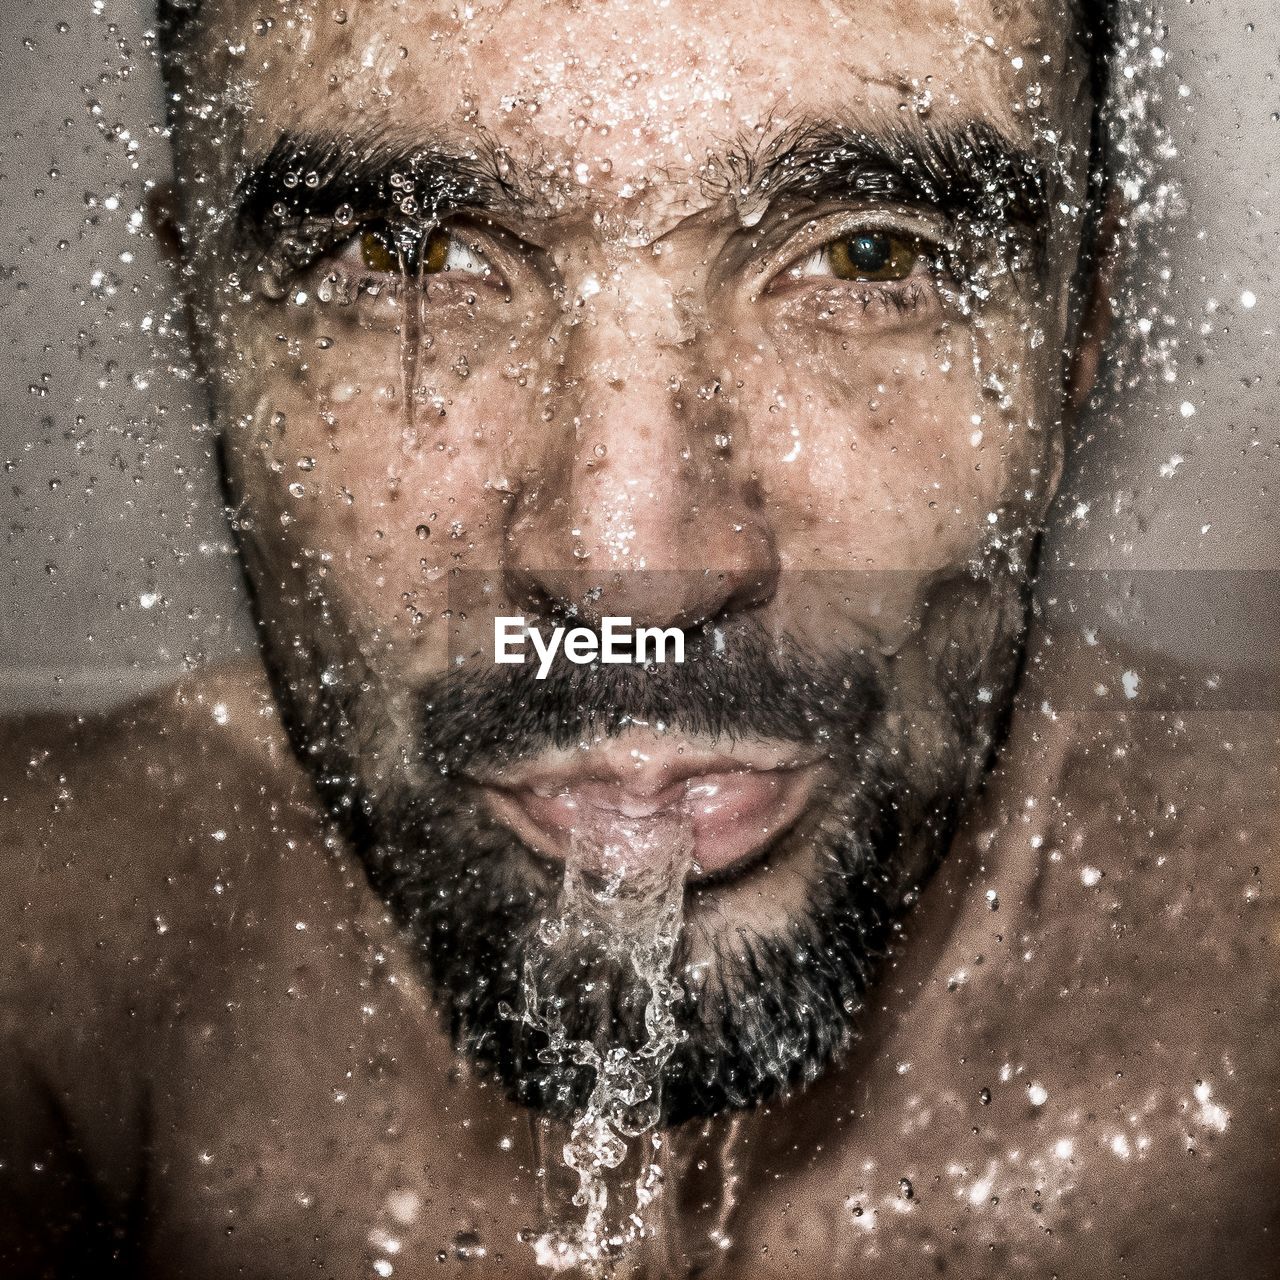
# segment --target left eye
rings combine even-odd
[[[908,279],[925,254],[925,246],[915,238],[889,232],[863,231],[829,242],[811,254],[793,269],[796,276],[831,276],[841,280],[868,282],[893,282]]]
[[[438,274],[442,272],[488,276],[492,270],[482,255],[444,227],[425,229],[397,228],[382,222],[364,228],[358,238],[359,257],[364,269],[381,274],[402,274],[409,277]]]

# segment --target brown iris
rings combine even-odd
[[[424,236],[394,231],[385,224],[379,223],[364,230],[359,238],[362,262],[368,270],[386,274],[402,272],[406,275],[435,274],[443,270],[448,256],[450,237],[447,231],[437,227]]]
[[[833,242],[828,247],[829,261],[833,273],[838,279],[873,282],[899,281],[907,278],[913,271],[922,253],[919,242],[910,237],[878,232],[862,232]]]

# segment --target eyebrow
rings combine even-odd
[[[373,134],[304,133],[288,130],[279,137],[266,155],[252,163],[231,197],[230,222],[235,231],[264,241],[282,227],[312,219],[333,219],[345,206],[355,221],[400,210],[425,219],[437,219],[462,209],[526,211],[542,203],[535,192],[522,186],[517,170],[501,161],[499,148],[486,138],[464,148],[445,143],[424,145]]]
[[[985,121],[935,125],[920,121],[876,129],[819,120],[787,126],[762,144],[739,143],[702,169],[701,186],[710,196],[731,196],[741,204],[805,204],[839,200],[884,202],[937,212],[951,223],[1021,226],[1040,244],[1048,236],[1051,172],[1039,158]],[[245,174],[232,197],[230,222],[235,231],[261,244],[286,227],[311,219],[330,220],[346,206],[355,222],[401,210],[407,215],[435,221],[465,209],[517,215],[546,212],[547,200],[492,139],[481,138],[464,147],[448,142],[421,144],[387,135],[287,132]]]
[[[778,203],[818,203],[828,200],[876,201],[935,211],[953,223],[1017,225],[1041,237],[1047,234],[1050,211],[1051,172],[1040,159],[985,121],[938,125],[922,122],[870,129],[823,121],[790,126],[761,147],[739,146],[731,150],[712,184],[723,183],[738,201]]]

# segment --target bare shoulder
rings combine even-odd
[[[1261,1274],[1267,1234],[1280,1208],[1275,1188],[1280,1164],[1280,1043],[1273,1032],[1280,1014],[1280,874],[1275,817],[1280,808],[1280,716],[1255,687],[1161,658],[1113,652],[1076,654],[1055,692],[1024,710],[1054,748],[1036,798],[1045,811],[1024,930],[1019,931],[1005,990],[1021,983],[1031,994],[1010,1016],[1023,1016],[1041,1080],[1049,1095],[1031,1122],[1038,1132],[1072,1134],[1075,1188],[1062,1199],[1096,1224],[1084,1242],[1144,1241],[1154,1258],[1163,1256],[1160,1204],[1205,1223],[1165,1259],[1164,1274],[1203,1273],[1218,1259],[1233,1275]],[[1003,1043],[1018,1043],[1011,1024]]]
[[[0,829],[8,884],[36,884],[67,875],[103,878],[95,900],[99,911],[156,879],[200,864],[204,849],[195,837],[203,830],[215,845],[220,820],[276,793],[288,793],[294,781],[288,747],[266,686],[253,667],[210,672],[105,715],[31,719],[8,723],[0,740]],[[33,902],[35,911],[54,904]]]
[[[1059,677],[1029,692],[1021,734],[1042,739],[1044,772],[1030,787],[1043,814],[1033,905],[1037,931],[1067,975],[1109,989],[1113,1004],[1126,983],[1142,995],[1141,1012],[1151,1028],[1159,1024],[1173,1043],[1186,1043],[1201,1029],[1206,1045],[1234,1044],[1237,1062],[1247,1055],[1259,1067],[1280,1068],[1280,1047],[1258,1022],[1280,1011],[1280,867],[1275,818],[1280,808],[1280,714],[1248,684],[1151,655],[1078,651],[1062,655]],[[1025,740],[1016,752],[1023,761],[1034,757]]]
[[[249,670],[230,670],[197,677],[107,717],[13,721],[0,730],[0,1011],[0,1256],[9,1275],[29,1220],[82,1222],[85,1204],[101,1204],[104,1222],[127,1211],[145,1169],[152,1083],[168,1037],[185,1022],[201,978],[210,990],[222,989],[236,950],[224,944],[228,922],[246,900],[270,914],[288,880],[286,859],[272,856],[272,843],[306,848],[310,804],[261,676]],[[27,1251],[18,1259],[37,1273],[57,1268]]]
[[[1050,807],[1060,857],[1046,861],[1047,888],[1122,886],[1134,908],[1158,909],[1167,922],[1191,913],[1211,927],[1226,946],[1219,926],[1225,916],[1236,921],[1235,940],[1250,936],[1247,918],[1272,918],[1280,902],[1280,874],[1275,819],[1280,803],[1280,688],[1261,677],[1231,676],[1153,655],[1080,645],[1042,650],[1059,674],[1034,680],[1024,704],[1022,734],[1047,742],[1041,800]],[[1180,883],[1197,896],[1194,905],[1174,888]]]
[[[299,818],[308,802],[264,682],[253,668],[235,668],[201,675],[106,716],[11,722],[0,736],[0,871],[5,886],[0,902],[0,928],[9,958],[3,973],[7,1007],[27,1038],[42,1022],[53,1028],[70,1026],[67,1001],[99,1014],[137,1000],[132,975],[154,974],[166,932],[196,939],[213,918],[208,905],[220,881],[237,873],[227,865],[229,847],[242,851],[251,843],[233,838],[250,827],[260,834]],[[59,1017],[33,1020],[34,1005],[58,999]]]

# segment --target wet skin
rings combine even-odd
[[[1064,426],[1098,356],[1086,303],[1073,315],[1088,121],[1084,74],[1057,9],[974,2],[791,4],[778,13],[705,4],[478,6],[467,20],[424,4],[286,5],[269,25],[249,3],[210,0],[193,92],[209,109],[178,132],[189,295],[268,651],[304,718],[325,668],[345,694],[366,746],[353,765],[374,795],[405,754],[401,699],[461,656],[486,652],[494,615],[576,608],[660,626],[748,620],[770,637],[891,659],[896,713],[922,778],[949,747],[930,700],[940,664],[1009,672],[1008,607],[1058,477]],[[125,1271],[195,1275],[532,1274],[524,1228],[539,1227],[528,1119],[450,1049],[416,960],[317,803],[258,670],[211,675],[104,725],[36,728],[12,737],[4,797],[7,1060],[0,1243],[7,1274],[98,1274],[113,1249]],[[1274,1126],[1275,898],[1268,839],[1276,801],[1275,724],[1154,698],[1119,714],[1093,691],[1119,677],[1101,650],[1040,646],[1001,763],[918,905],[871,999],[854,1053],[805,1093],[748,1116],[736,1141],[740,1193],[723,1274],[1018,1275],[1265,1275],[1275,1209]],[[947,233],[940,204],[845,191],[789,204],[743,192],[752,169],[815,123],[898,143],[922,129],[990,128],[1047,175],[1036,253],[1003,223],[979,236],[979,292],[927,265]],[[449,219],[451,269],[408,291],[387,264],[392,236],[332,235],[319,259],[286,273],[262,229],[276,203],[295,209],[326,135],[345,158],[387,147],[480,155],[527,199]],[[778,930],[804,901],[825,794],[762,865],[690,897],[694,933]],[[901,279],[842,279],[831,244],[859,233],[892,239]],[[289,134],[312,150],[255,204],[243,184]],[[726,1119],[677,1139],[672,1159],[719,1170]],[[679,1183],[691,1241],[708,1227],[697,1170]],[[922,839],[903,848],[905,878],[933,853]],[[985,590],[948,593],[976,560]]]
[[[908,922],[904,944],[878,991],[855,1056],[806,1093],[747,1117],[734,1152],[741,1183],[723,1275],[994,1276],[1271,1276],[1277,1205],[1277,887],[1272,830],[1279,797],[1275,716],[1196,708],[1180,671],[1162,692],[1159,666],[1143,662],[1144,700],[1117,707],[1121,664],[1094,648],[1054,646],[1033,663],[1006,759]],[[125,1272],[187,1277],[363,1275],[381,1258],[400,1275],[538,1275],[520,1230],[539,1224],[528,1119],[466,1070],[440,1031],[418,971],[359,868],[330,841],[259,676],[235,672],[202,678],[107,722],[27,726],[7,741],[0,834],[6,859],[4,1041],[3,1128],[0,1252],[6,1276],[101,1275],[113,1250]],[[723,1123],[704,1138],[686,1135],[674,1153],[719,1168]],[[691,1243],[698,1243],[700,1189],[686,1182]]]
[[[266,27],[253,7],[228,0],[210,8],[191,91],[201,115],[178,133],[183,215],[192,304],[267,649],[302,723],[316,722],[322,672],[335,679],[362,746],[348,767],[369,794],[383,795],[414,745],[402,704],[457,657],[483,661],[496,615],[615,614],[651,626],[747,621],[774,641],[789,638],[821,658],[863,650],[893,665],[894,714],[922,777],[948,754],[936,707],[937,668],[993,665],[992,688],[1008,682],[1009,608],[1059,472],[1067,386],[1087,387],[1097,347],[1072,321],[1089,127],[1087,75],[1054,1],[1039,15],[979,4],[795,3],[781,23],[751,7],[521,4],[479,8],[464,22],[445,9],[363,3],[342,22],[304,3]],[[767,167],[813,131],[846,130],[896,146],[928,129],[943,133],[993,129],[1025,168],[1043,172],[1040,218],[972,227],[972,283],[928,266],[949,240],[945,198],[880,198],[874,183],[798,196]],[[501,177],[505,198],[448,217],[454,265],[410,291],[362,241],[361,196],[344,197],[351,223],[311,262],[286,272],[270,210],[301,240],[328,208],[324,138],[337,138],[344,162],[431,148]],[[800,822],[779,865],[771,910],[727,883],[715,902],[721,918],[772,935],[798,911],[817,865],[811,826]],[[863,232],[923,246],[901,279],[840,278],[830,245]],[[975,562],[991,569],[976,602],[949,591]],[[980,204],[1016,203],[1003,179]],[[925,849],[902,854],[903,876],[920,871]],[[826,143],[811,167],[840,170]]]

